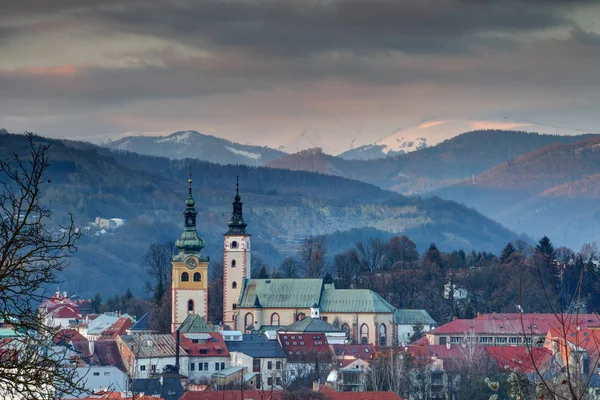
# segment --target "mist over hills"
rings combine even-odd
[[[71,266],[65,273],[68,278],[64,288],[87,296],[111,282],[109,294],[122,293],[127,286],[137,293],[143,292],[146,279],[139,261],[151,243],[176,239],[181,232],[181,213],[184,207],[188,173],[192,171],[198,215],[198,230],[206,241],[206,253],[216,262],[221,258],[222,236],[230,216],[236,177],[239,173],[244,210],[253,238],[253,250],[268,264],[277,265],[284,256],[293,252],[301,239],[314,234],[336,235],[347,231],[347,238],[360,237],[364,228],[383,235],[406,234],[423,250],[432,242],[447,250],[459,248],[498,252],[508,241],[516,239],[517,235],[473,210],[453,202],[436,199],[409,198],[365,183],[329,175],[236,165],[220,165],[193,159],[175,160],[101,148],[87,143],[56,140],[50,151],[51,168],[48,172],[51,182],[43,187],[45,203],[53,210],[53,221],[58,223],[72,211],[79,226],[83,226],[97,216],[125,218],[128,222],[111,236],[102,237],[88,236],[83,238]],[[0,138],[0,156],[7,157],[14,152],[24,155],[27,150],[23,136],[3,134]],[[334,240],[329,250],[332,255],[341,249]],[[349,247],[354,243],[350,240],[343,248]]]

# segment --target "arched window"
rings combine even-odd
[[[346,335],[348,335],[350,331],[349,325],[345,323],[343,325],[342,323],[341,329],[345,331]]]
[[[195,272],[193,276],[193,281],[196,282],[201,282],[201,274],[199,272]]]
[[[387,329],[384,323],[379,326],[379,346],[386,346],[387,336]]]
[[[231,247],[232,249],[236,249],[238,246],[238,245],[237,241],[232,241],[231,243]]]
[[[302,320],[306,317],[305,313],[301,312],[297,314],[296,319],[298,321]]]
[[[236,267],[236,260],[232,260],[231,264],[232,268]]]
[[[271,316],[271,325],[274,326],[279,326],[280,324],[280,317],[278,313],[273,313]]]
[[[189,280],[189,274],[187,272],[183,272],[181,275],[181,281],[184,282],[188,282]]]
[[[252,313],[247,313],[245,316],[245,327],[246,329],[252,325],[254,324],[254,318]]]
[[[188,300],[188,313],[193,313],[194,311],[194,304],[193,300],[189,299],[191,300]]]
[[[368,333],[368,327],[366,324],[362,324],[360,330],[361,344],[368,344],[369,340]]]
[[[237,287],[237,282],[234,281],[232,284],[232,289],[236,289]]]

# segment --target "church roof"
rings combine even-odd
[[[394,313],[393,320],[395,324],[403,324],[414,325],[418,323],[425,325],[437,325],[436,321],[434,320],[426,310],[420,309],[397,309]]]
[[[296,333],[315,333],[338,332],[344,332],[343,330],[338,328],[319,318],[310,318],[306,317],[301,320],[297,321],[290,325],[280,328],[277,332]]]
[[[182,323],[179,329],[180,333],[198,333],[215,332],[204,320],[200,315],[194,314],[189,314],[186,318]]]
[[[260,305],[264,308],[309,308],[315,303],[319,304],[323,283],[322,279],[246,279],[238,303],[238,307],[245,308],[253,308],[257,300]]]
[[[345,312],[392,313],[396,310],[394,307],[379,295],[371,290],[365,289],[327,289],[322,292],[320,304],[321,313],[332,312]]]

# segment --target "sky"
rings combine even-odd
[[[600,132],[600,2],[596,0],[273,0],[257,1],[219,0],[0,0],[0,126],[12,132],[33,131],[46,136],[97,139],[128,132],[171,132],[190,129],[244,143],[291,148],[321,146],[332,152],[381,139],[399,129],[445,120],[511,121],[524,120],[582,131]]]

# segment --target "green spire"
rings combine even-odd
[[[233,206],[233,212],[231,218],[227,224],[229,228],[226,234],[229,235],[248,235],[245,229],[247,226],[243,218],[243,212],[242,208],[243,204],[240,197],[239,192],[239,175],[237,175],[236,180],[236,195],[234,199]]]
[[[176,246],[179,251],[179,253],[173,257],[173,261],[183,261],[188,256],[193,255],[197,257],[199,261],[208,261],[207,257],[202,256],[201,251],[204,247],[204,241],[198,234],[196,228],[196,219],[197,213],[194,207],[195,205],[195,201],[192,194],[192,184],[191,171],[188,183],[188,196],[185,202],[186,207],[183,213],[184,215],[184,230],[180,237],[176,242]]]

